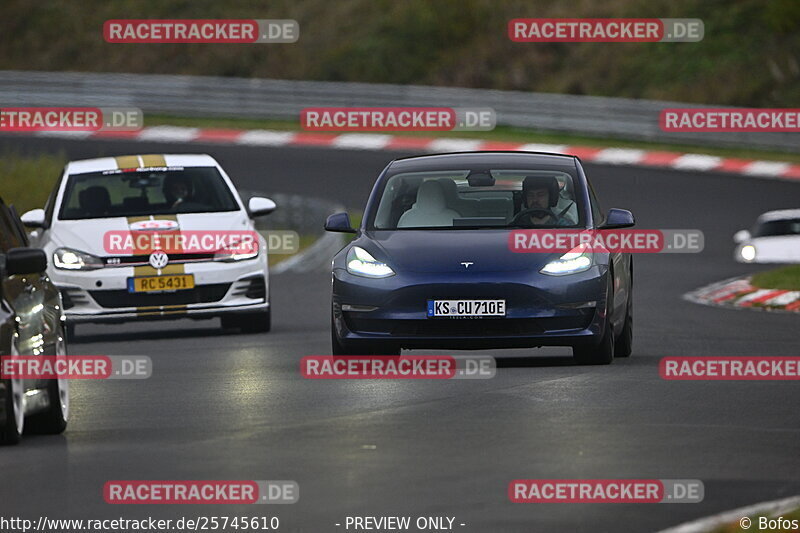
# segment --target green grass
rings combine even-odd
[[[630,140],[601,138],[539,131],[500,126],[493,131],[475,132],[390,132],[391,135],[402,135],[406,136],[464,138],[509,142],[559,144],[586,146],[632,148],[648,150],[693,153],[735,158],[773,160],[800,163],[800,153],[796,153],[751,149],[723,148],[693,145],[658,143]],[[302,131],[298,121],[291,121],[203,117],[178,117],[162,115],[145,115],[145,126],[167,125],[205,128],[260,129],[288,131]]]
[[[739,520],[719,527],[709,533],[732,533],[768,531],[771,533],[792,532],[797,531],[797,529],[777,528],[759,528],[759,518],[766,515],[750,515],[751,524],[748,529],[743,529],[740,525]],[[795,510],[782,514],[782,518],[789,521],[796,520],[800,521],[800,508]],[[765,517],[769,519],[774,519],[778,517]]]
[[[800,290],[800,265],[793,265],[755,274],[751,280],[751,284],[755,287],[763,289],[790,290]]]
[[[42,154],[34,156],[29,156],[11,151],[0,153],[0,166],[2,179],[0,179],[0,195],[6,203],[15,205],[19,215],[33,208],[43,208],[45,203],[67,160],[66,156],[62,153],[55,155]]]

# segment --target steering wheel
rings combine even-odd
[[[534,215],[538,218],[549,217],[555,217],[551,210],[543,208],[526,208],[521,211],[510,221],[509,225],[516,225],[518,224],[527,217]]]

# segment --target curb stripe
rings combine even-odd
[[[796,312],[800,311],[800,291],[795,291],[780,289],[761,289],[750,286],[750,276],[733,278],[702,287],[683,295],[683,299],[699,304],[739,309],[745,309],[774,311],[785,311]]]
[[[770,300],[775,297],[787,292],[782,290],[759,290],[744,297],[740,303],[740,305],[747,306],[751,306],[757,303],[763,303]]]
[[[614,147],[600,147],[538,143],[526,143],[446,137],[438,138],[395,135],[375,132],[322,133],[301,131],[245,130],[222,128],[199,128],[162,125],[147,127],[137,131],[55,132],[16,133],[20,135],[29,135],[75,139],[113,139],[162,142],[228,144],[272,146],[308,146],[333,148],[402,151],[426,151],[433,152],[489,150],[532,151],[563,153],[579,156],[585,162],[602,164],[631,165],[692,171],[710,171],[731,173],[750,177],[800,180],[800,165],[782,161],[750,160],[735,158],[723,158],[711,155]]]

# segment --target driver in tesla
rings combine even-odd
[[[572,226],[574,222],[565,216],[573,202],[564,209],[557,212],[553,209],[558,205],[560,197],[560,189],[558,181],[554,176],[526,176],[523,181],[522,192],[523,208],[515,218],[524,223],[536,226]]]

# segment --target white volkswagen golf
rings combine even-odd
[[[22,216],[23,224],[32,229],[32,245],[43,248],[51,259],[47,272],[62,293],[68,327],[74,331],[75,324],[90,322],[119,322],[144,319],[221,317],[223,327],[236,327],[249,332],[269,332],[271,321],[266,241],[255,229],[253,218],[271,213],[277,206],[268,198],[252,197],[246,208],[227,174],[210,155],[178,154],[108,157],[68,162],[44,209],[31,210]]]

